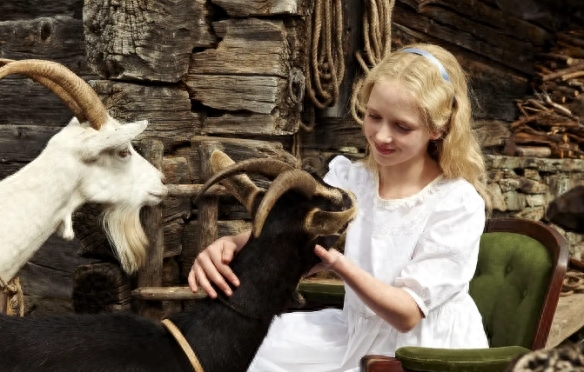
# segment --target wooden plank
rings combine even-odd
[[[125,83],[103,80],[90,82],[92,86],[102,99],[111,115],[121,122],[127,122],[147,119],[149,124],[146,130],[135,139],[139,140],[147,138],[160,140],[163,144],[166,152],[170,152],[176,146],[187,144],[194,133],[199,132],[201,118],[198,113],[191,111],[191,103],[187,91],[175,86],[148,86],[137,84]]]
[[[543,28],[519,18],[511,16],[498,8],[497,6],[489,6],[488,2],[483,0],[479,1],[473,0],[397,0],[399,2],[407,4],[421,14],[437,14],[433,11],[427,11],[432,8],[440,9],[443,13],[445,8],[463,16],[467,19],[474,22],[477,26],[486,25],[494,29],[497,36],[492,38],[493,41],[498,42],[501,35],[511,37],[519,40],[523,40],[538,46],[542,46],[552,38],[551,34]],[[453,22],[449,24],[458,26],[458,23]]]
[[[56,16],[52,18],[45,17],[29,20],[4,22],[0,22],[0,38],[1,42],[0,57],[18,60],[23,59],[43,59],[55,61],[64,65],[85,79],[96,77],[89,67],[85,58],[85,43],[83,33],[83,24],[81,20],[65,16]],[[2,5],[0,5],[0,15],[1,11]],[[43,4],[42,8],[47,7]]]
[[[255,135],[290,135],[295,133],[298,129],[299,123],[298,119],[280,117],[280,112],[275,114],[233,114],[227,113],[217,116],[208,116],[203,119],[203,126],[200,134],[228,134],[233,136],[254,134]]]
[[[180,1],[162,0],[154,0],[146,3],[142,0],[127,0],[122,2],[106,3],[99,1],[86,1],[83,9],[84,13],[85,36],[87,45],[87,56],[90,66],[104,78],[109,79],[178,82],[187,71],[192,49],[199,47],[210,47],[215,44],[216,40],[210,29],[209,19],[211,15],[205,0]]]
[[[25,125],[0,125],[0,159],[6,161],[29,162],[38,156],[44,148],[51,137],[61,130],[61,127]]]
[[[27,0],[25,1],[4,1],[0,2],[0,22],[30,19],[42,17],[50,17],[58,15],[64,15],[80,19],[82,16],[83,0],[53,0],[49,1],[43,0]]]
[[[231,19],[223,21],[214,22],[213,27],[218,36],[222,38],[215,49],[207,49],[201,52],[192,54],[188,79],[197,79],[197,77],[191,77],[192,74],[236,74],[257,75],[278,76],[284,78],[288,77],[290,49],[286,39],[286,28],[282,20],[247,19]]]
[[[43,86],[27,78],[22,78],[18,75],[13,75],[1,80],[0,81],[0,126],[9,124],[20,125],[32,125],[58,127],[65,126],[71,119],[73,115],[69,108],[62,103],[60,99],[49,90]],[[34,110],[30,103],[35,102]]]
[[[306,0],[211,0],[212,3],[220,7],[231,17],[269,16],[280,15],[304,15],[308,10],[307,6],[309,6],[310,2]]]
[[[275,109],[281,105],[284,97],[284,91],[288,86],[287,80],[274,76],[250,76],[228,75],[191,75],[185,82],[187,85],[192,98],[200,102],[204,105],[215,109],[231,111],[248,111],[252,113],[271,114]]]
[[[417,13],[410,8],[398,3],[394,8],[393,17],[393,22],[407,27],[459,46],[529,75],[533,72],[533,59],[534,51],[528,43],[513,43],[509,42],[510,45],[500,44],[495,43],[500,41],[510,41],[499,36],[495,37],[488,33],[492,31],[482,31],[480,35],[471,34],[472,26],[467,24],[463,17],[449,12],[444,12],[451,20],[437,23],[435,17],[441,17],[441,13],[432,11],[428,16]],[[466,28],[459,30],[451,25],[460,25]],[[493,40],[492,43],[485,40]],[[483,35],[482,32],[487,32],[487,34]]]
[[[291,71],[300,71],[304,63],[305,54],[298,52],[306,47],[304,21],[297,20],[234,19],[216,22],[212,26],[221,40],[215,49],[208,49],[198,53],[193,53],[188,75],[184,79],[192,98],[209,107],[209,113],[204,120],[203,133],[231,134],[231,135],[248,133],[272,135],[288,135],[297,131],[300,119],[300,109],[290,97],[295,88],[290,89]]]

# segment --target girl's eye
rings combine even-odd
[[[378,115],[369,113],[368,115],[369,117],[370,118],[374,120],[378,120],[380,119],[380,115],[379,117]]]
[[[118,156],[122,157],[120,158],[125,158],[129,156],[130,155],[130,151],[127,149],[125,150],[123,150],[118,152]]]
[[[407,127],[408,126],[400,125],[398,124],[397,126],[399,130],[405,133],[407,133],[411,131],[411,128]]]

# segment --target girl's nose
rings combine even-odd
[[[376,140],[382,143],[388,143],[392,141],[393,137],[393,136],[392,132],[388,126],[384,125],[379,128],[379,129],[376,134]]]

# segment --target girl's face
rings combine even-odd
[[[379,166],[388,167],[399,165],[410,166],[429,157],[427,150],[429,141],[440,138],[440,133],[429,133],[424,123],[423,118],[418,109],[417,100],[398,82],[390,80],[374,83],[367,105],[363,126],[363,130],[370,147],[373,156]]]

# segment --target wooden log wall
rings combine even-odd
[[[347,71],[341,85],[338,102],[333,108],[317,113],[317,124],[313,132],[302,132],[299,123],[307,117],[295,103],[291,77],[304,69],[310,39],[307,35],[312,3],[308,0],[196,0],[192,1],[144,0],[110,1],[52,0],[46,4],[37,0],[0,2],[0,58],[40,58],[61,62],[92,84],[114,117],[122,121],[149,119],[148,129],[136,140],[159,141],[164,149],[159,165],[172,186],[171,195],[160,208],[165,249],[155,259],[163,265],[154,285],[170,286],[183,284],[196,253],[214,236],[238,233],[249,227],[249,214],[233,199],[220,191],[204,202],[216,205],[215,210],[200,208],[218,217],[215,233],[198,218],[199,206],[192,205],[192,197],[206,178],[204,150],[217,145],[236,161],[256,157],[272,157],[294,164],[301,160],[304,167],[323,174],[331,157],[341,153],[352,158],[362,157],[365,145],[358,125],[350,118],[348,104],[353,79],[361,74],[354,57],[355,50],[362,49],[362,0],[344,0],[343,47]],[[440,44],[455,53],[469,74],[476,97],[478,124],[486,150],[499,151],[510,138],[509,124],[518,118],[515,100],[523,97],[529,89],[537,54],[546,50],[554,38],[553,32],[537,23],[525,21],[498,8],[494,0],[396,0],[393,16],[393,49],[418,41]],[[109,298],[104,309],[127,309],[131,289],[141,282],[111,268],[116,262],[98,221],[100,206],[86,205],[76,213],[73,224],[78,238],[70,244],[54,237],[21,273],[29,300],[28,312],[72,311],[74,298],[79,311],[95,311],[91,298]],[[36,157],[48,139],[70,120],[71,112],[45,88],[17,75],[0,80],[0,180]],[[112,284],[112,293],[82,296],[83,290],[105,275]],[[164,302],[162,308],[153,309],[155,316],[178,309],[176,302]],[[293,144],[300,139],[300,153],[293,152]],[[62,306],[43,305],[42,298]],[[254,178],[263,187],[266,180]],[[51,275],[39,271],[53,271]]]

